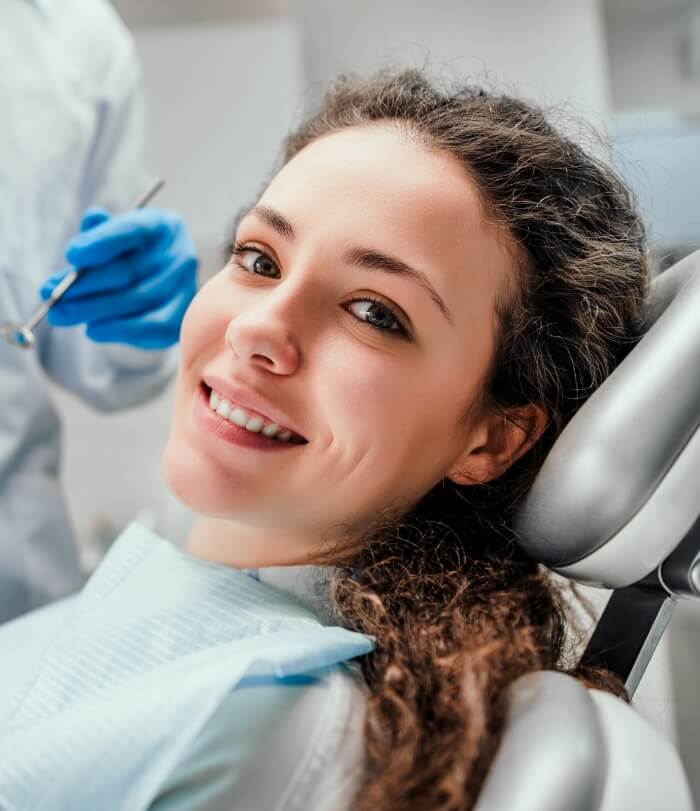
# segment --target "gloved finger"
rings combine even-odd
[[[179,266],[166,268],[141,280],[128,289],[87,296],[67,301],[63,297],[49,312],[48,319],[51,326],[71,326],[81,323],[91,323],[106,319],[116,319],[140,315],[157,307],[181,291],[191,290],[191,295],[194,296],[194,276],[190,261],[183,261]],[[99,271],[95,271],[94,275],[101,275]]]
[[[87,231],[111,218],[111,213],[102,207],[94,206],[87,209],[82,215],[80,227],[81,232]]]
[[[65,257],[69,263],[78,267],[103,264],[128,251],[141,249],[150,242],[159,241],[166,244],[172,240],[177,232],[180,221],[174,213],[163,209],[145,208],[126,212],[114,216],[93,228],[74,237],[66,246]]]
[[[131,318],[91,323],[86,329],[86,334],[91,340],[101,343],[124,343],[144,349],[156,350],[166,348],[178,342],[181,322],[192,297],[184,293],[169,300],[161,307]]]
[[[71,269],[64,269],[53,274],[44,281],[39,291],[40,297],[44,300],[48,299],[55,288],[70,270]]]
[[[125,290],[134,285],[138,279],[153,274],[163,262],[162,256],[157,250],[138,253],[130,253],[106,266],[88,267],[81,268],[79,277],[68,289],[54,307],[59,307],[64,303],[111,291]],[[49,297],[55,287],[65,275],[65,271],[48,278],[38,293],[45,300]]]

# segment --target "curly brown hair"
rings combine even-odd
[[[408,514],[382,513],[350,556],[337,555],[332,599],[346,626],[376,636],[376,649],[361,660],[369,694],[365,717],[366,773],[356,804],[357,811],[448,811],[473,808],[500,739],[507,709],[507,687],[522,674],[543,669],[557,669],[624,697],[624,687],[609,673],[578,668],[567,643],[566,599],[547,571],[517,548],[513,518],[555,439],[580,406],[632,348],[642,333],[642,307],[648,293],[649,269],[644,228],[628,189],[608,166],[552,127],[541,108],[506,95],[472,86],[442,90],[420,70],[383,71],[369,78],[341,77],[330,89],[318,110],[286,139],[284,163],[318,137],[350,126],[389,126],[429,147],[455,156],[479,190],[483,211],[519,245],[519,269],[509,301],[500,304],[498,348],[483,397],[490,406],[503,411],[530,403],[546,404],[550,419],[536,444],[495,481],[466,487],[443,478]]]

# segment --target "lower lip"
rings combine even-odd
[[[286,442],[267,437],[263,434],[251,432],[235,424],[221,416],[211,409],[209,405],[209,393],[204,386],[200,385],[195,408],[195,418],[198,426],[226,442],[243,447],[266,451],[287,451],[300,448],[303,444]]]

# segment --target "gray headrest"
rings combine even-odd
[[[646,332],[640,342],[584,404],[560,435],[545,461],[519,513],[515,526],[521,546],[531,557],[583,582],[616,587],[643,577],[665,559],[700,514],[700,358],[700,250],[664,272],[653,281],[645,313]]]

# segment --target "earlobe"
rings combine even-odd
[[[548,417],[547,410],[537,404],[529,404],[504,413],[489,415],[475,439],[473,434],[471,444],[454,463],[446,476],[457,484],[467,486],[486,483],[499,477],[534,445],[547,427]]]

